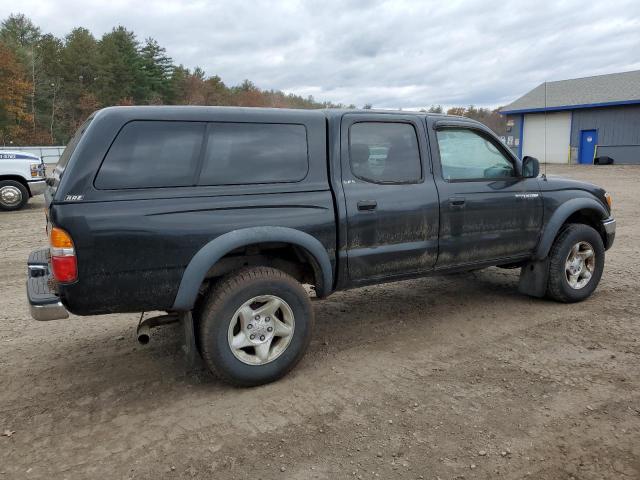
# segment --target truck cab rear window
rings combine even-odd
[[[300,181],[306,177],[308,169],[308,161],[306,129],[303,125],[289,124],[245,123],[211,123],[209,129],[207,145],[199,181],[199,185],[223,185],[269,183],[294,182]]]
[[[116,138],[104,160],[95,181],[96,189],[116,189],[189,186],[195,184],[195,174],[205,130],[205,123],[168,121],[134,121],[125,125]]]

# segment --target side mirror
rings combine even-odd
[[[534,178],[538,177],[540,169],[539,162],[537,158],[529,156],[525,156],[522,161],[522,171],[523,177],[528,178]]]

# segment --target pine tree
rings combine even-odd
[[[126,98],[131,98],[137,104],[144,103],[150,91],[149,85],[143,67],[143,61],[138,51],[138,43],[133,32],[128,31],[125,27],[119,26],[103,36],[98,45],[98,59],[97,94],[99,102],[106,105],[113,105]]]
[[[80,107],[80,98],[90,93],[94,95],[97,90],[96,82],[98,73],[97,56],[97,41],[86,28],[76,28],[66,37],[63,49],[60,56],[61,89],[60,93],[62,110],[61,115],[66,132],[65,142],[85,119]]]
[[[151,38],[146,38],[144,46],[140,49],[141,67],[144,72],[145,80],[148,90],[147,102],[153,104],[169,103],[174,97],[171,80],[174,68],[172,59],[166,55],[166,50],[159,45],[157,41]]]

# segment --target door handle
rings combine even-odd
[[[466,201],[464,197],[450,197],[449,200],[449,204],[450,208],[463,208],[465,205]]]
[[[357,206],[358,210],[363,211],[371,211],[376,209],[377,207],[377,202],[374,200],[367,200],[363,201],[358,201]]]

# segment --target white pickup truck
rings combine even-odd
[[[43,193],[46,187],[46,175],[45,166],[41,159],[37,156],[26,152],[16,151],[6,151],[4,150],[0,152],[0,210],[17,210],[23,208],[31,197],[38,195]]]

